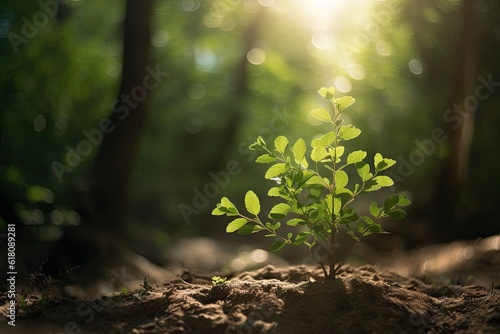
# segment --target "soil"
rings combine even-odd
[[[500,333],[500,291],[495,287],[454,285],[450,284],[429,284],[417,279],[404,277],[374,266],[353,267],[345,265],[336,280],[317,280],[308,274],[320,272],[304,265],[281,267],[269,265],[258,270],[246,272],[215,286],[207,279],[196,278],[189,285],[177,279],[161,285],[150,286],[146,280],[140,289],[86,301],[69,298],[51,299],[42,299],[40,295],[29,296],[23,309],[18,312],[15,328],[7,325],[7,297],[4,293],[0,298],[0,333],[132,333],[136,334],[173,333],[380,333]]]

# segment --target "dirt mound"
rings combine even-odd
[[[429,285],[415,279],[410,279],[369,266],[359,268],[345,267],[336,281],[311,281],[310,268],[303,266],[279,268],[268,266],[260,270],[244,273],[222,284],[214,286],[208,283],[187,284],[176,282],[92,301],[81,301],[66,299],[49,302],[42,306],[35,303],[20,313],[14,330],[4,322],[0,326],[7,329],[6,333],[184,333],[399,333],[494,333],[500,331],[500,294],[498,290],[475,286]],[[6,305],[0,311],[5,315]]]

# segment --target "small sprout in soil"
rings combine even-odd
[[[125,287],[123,287],[120,291],[120,295],[128,295],[130,291]]]
[[[223,284],[227,279],[228,278],[223,278],[219,276],[214,276],[210,279],[212,280],[212,284],[215,286],[216,285]]]
[[[333,113],[321,108],[310,111],[311,116],[331,127],[328,133],[318,134],[310,143],[311,151],[308,155],[306,142],[300,137],[292,146],[286,136],[278,136],[274,141],[274,147],[269,146],[260,135],[249,148],[263,153],[256,159],[257,163],[272,164],[265,174],[265,178],[275,182],[268,192],[268,196],[280,198],[282,202],[272,207],[265,220],[259,217],[261,209],[259,197],[251,190],[246,193],[244,201],[248,214],[242,214],[227,197],[223,197],[211,214],[217,216],[224,215],[235,218],[227,225],[226,232],[247,235],[262,232],[275,239],[268,251],[275,252],[288,245],[296,247],[310,256],[321,268],[325,278],[334,279],[339,270],[345,263],[350,251],[365,237],[374,234],[388,233],[381,228],[380,221],[385,218],[402,219],[407,215],[401,207],[409,206],[410,202],[404,194],[392,194],[380,205],[374,200],[369,206],[367,215],[358,215],[352,205],[359,196],[392,186],[394,182],[390,177],[382,173],[396,163],[394,159],[385,158],[379,153],[375,154],[372,162],[366,162],[367,152],[362,150],[355,150],[347,154],[344,143],[358,137],[362,131],[351,124],[343,124],[342,113],[356,101],[352,96],[335,97],[335,87],[323,88],[317,92],[332,105]],[[340,226],[346,226],[346,232],[354,241],[346,256],[337,264],[337,237]],[[297,233],[288,232],[286,235],[278,230],[284,224],[296,229]]]
[[[28,307],[25,295],[22,295],[22,293],[19,297],[19,309],[24,311],[27,312],[28,308]]]

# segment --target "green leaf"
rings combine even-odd
[[[353,164],[361,161],[365,158],[367,154],[366,152],[361,150],[357,150],[349,154],[347,160],[347,164]]]
[[[317,218],[318,214],[318,207],[317,209],[316,204],[312,204],[314,205],[308,207],[307,212],[307,217],[311,220],[315,220]]]
[[[244,218],[236,218],[236,219],[229,223],[226,228],[226,232],[228,233],[232,233],[239,230],[241,228],[248,223],[248,220]]]
[[[319,162],[326,158],[328,155],[326,148],[322,146],[318,146],[320,147],[314,147],[311,153],[311,159],[316,162]]]
[[[334,99],[335,95],[335,88],[333,87],[325,88],[327,87],[323,87],[319,89],[318,92],[321,96],[327,100],[331,101]]]
[[[327,194],[322,201],[321,201],[326,208],[327,211],[331,213],[333,210],[333,199],[332,194]],[[310,205],[310,211],[316,211],[315,216],[316,217],[312,217],[312,215],[308,212],[310,217],[312,218],[316,218],[318,210],[315,203],[314,205]]]
[[[339,224],[347,224],[358,220],[359,218],[359,216],[351,209],[350,209],[346,211],[339,217]]]
[[[377,171],[379,169],[377,169],[379,164],[383,161],[383,158],[381,154],[380,153],[376,153],[374,156],[374,166]]]
[[[254,161],[257,163],[271,163],[276,161],[277,160],[276,157],[273,156],[269,154],[265,154],[260,156]]]
[[[396,205],[403,206],[407,206],[411,204],[411,201],[406,198],[408,197],[404,194],[399,194],[398,197],[398,204]]]
[[[330,180],[328,178],[324,177],[323,179],[324,185],[325,187],[329,187],[330,185]]]
[[[320,199],[321,198],[321,194],[323,191],[324,190],[320,187],[309,188],[309,195],[306,197],[313,200],[314,201],[316,201]]]
[[[399,196],[397,195],[390,195],[384,202],[384,210],[386,213],[391,210],[398,204],[399,200]]]
[[[292,149],[296,163],[304,165],[307,168],[306,163],[304,164],[305,160],[304,159],[306,151],[306,145],[305,141],[301,138],[299,138],[294,145]]]
[[[375,217],[377,217],[379,215],[379,211],[380,212],[376,201],[373,201],[370,206],[369,210],[371,214]]]
[[[347,194],[351,196],[355,195],[353,193],[350,189],[344,188],[339,188],[335,190],[335,193],[336,195]]]
[[[215,216],[221,216],[226,214],[226,212],[220,209],[220,204],[216,204],[218,205],[212,210],[211,214]]]
[[[338,215],[340,211],[342,206],[342,202],[340,198],[338,197],[334,197],[333,204],[333,214]]]
[[[269,250],[270,252],[274,252],[278,251],[283,248],[286,244],[286,242],[281,240],[277,241],[276,241],[270,246]]]
[[[294,170],[289,176],[289,180],[293,181],[291,185],[297,185],[297,187],[302,182],[304,175],[303,171],[301,170]]]
[[[384,158],[383,163],[384,161],[385,165],[386,166],[380,167],[380,171],[386,170],[387,169],[391,167],[396,164],[396,160],[391,159],[387,158]]]
[[[290,206],[284,203],[280,203],[280,204],[275,205],[271,210],[269,214],[269,218],[274,219],[279,219],[283,218],[287,215],[291,208]]]
[[[286,172],[286,163],[277,163],[269,168],[266,173],[265,176],[266,179],[270,179],[278,176]]]
[[[330,123],[332,122],[330,114],[324,109],[322,108],[318,108],[320,109],[315,109],[310,112],[311,116],[319,120],[325,122]]]
[[[322,138],[314,138],[311,142],[311,147],[313,148],[322,146],[326,147],[329,145],[324,145],[321,139]]]
[[[330,145],[335,141],[336,137],[336,133],[334,131],[330,131],[321,137],[322,142],[326,144],[327,144],[328,147]]]
[[[309,179],[306,183],[308,185],[318,185],[325,186],[324,180],[320,177],[316,175],[315,175]]]
[[[371,225],[375,223],[374,222],[371,218],[367,216],[363,216],[362,219],[367,225]]]
[[[379,233],[383,232],[380,225],[378,224],[373,224],[371,225],[370,225],[368,230],[370,231],[368,232],[375,233]]]
[[[286,222],[286,225],[290,226],[305,225],[306,223],[303,219],[295,218],[293,218]]]
[[[303,244],[308,238],[310,234],[310,232],[300,232],[295,238],[295,242],[294,240],[293,245],[297,246]]]
[[[245,198],[245,205],[248,212],[252,214],[257,215],[260,213],[260,202],[258,196],[251,190],[246,193]]]
[[[235,208],[236,208],[234,204],[226,197],[222,197],[221,200],[221,206],[228,208],[232,207]]]
[[[307,170],[301,171],[302,175],[303,174],[299,182],[297,182],[297,187],[301,187],[308,181],[313,177],[316,176],[314,172]]]
[[[346,233],[352,237],[355,241],[359,241],[360,240],[359,237],[358,238],[355,234],[355,231],[351,230],[347,230]]]
[[[255,233],[260,231],[263,229],[260,225],[252,224],[249,223],[240,228],[237,233],[239,235],[247,235]]]
[[[339,138],[343,140],[349,140],[353,139],[357,137],[361,134],[361,130],[350,124],[349,125],[343,126],[340,127],[339,132]]]
[[[276,222],[272,223],[267,222],[266,225],[267,228],[273,231],[275,231],[281,227],[281,223],[280,222]]]
[[[373,175],[370,171],[370,165],[365,162],[362,161],[357,163],[356,162],[355,166],[360,177],[361,177],[362,181],[366,181],[370,179]]]
[[[348,181],[348,177],[347,173],[342,170],[337,170],[334,176],[335,183],[335,187],[340,189],[345,187],[347,185]]]
[[[363,190],[363,193],[376,191],[381,189],[381,186],[377,184],[376,180],[370,179],[365,182],[365,186]]]
[[[406,217],[406,211],[405,211],[401,209],[395,209],[385,212],[390,218],[398,220],[402,219]]]
[[[256,151],[261,150],[263,150],[261,146],[255,143],[254,143],[250,145],[249,144],[249,149],[252,150]]]
[[[392,179],[388,176],[376,176],[374,179],[379,186],[384,187],[392,186],[394,183]]]
[[[274,187],[270,188],[267,194],[268,196],[275,197],[279,197],[281,196],[280,192],[280,188],[278,187]]]
[[[266,145],[266,144],[262,137],[259,136],[255,142],[248,147],[252,150],[263,150],[263,149]]]
[[[353,104],[355,103],[355,99],[353,97],[349,96],[345,96],[340,98],[335,99],[334,103],[337,105],[337,109],[340,111],[341,111],[347,108]]]
[[[338,146],[333,150],[331,147],[329,150],[330,155],[337,163],[338,161],[345,151],[345,148],[342,146]]]
[[[360,233],[363,233],[365,230],[365,226],[364,222],[360,221],[359,221],[356,226],[356,230]]]
[[[325,147],[325,148],[330,146],[334,141],[336,137],[336,136],[335,132],[332,131],[318,138],[313,139],[311,143],[312,148],[313,147],[317,147],[321,146]]]
[[[275,140],[274,142],[276,150],[283,155],[289,143],[289,141],[286,137],[282,136],[278,136]]]
[[[387,169],[394,165],[396,162],[395,160],[386,158],[383,158],[381,154],[380,153],[376,153],[374,157],[374,166],[376,171],[382,171]]]
[[[238,214],[239,212],[238,211],[234,204],[226,197],[222,197],[221,201],[217,206],[220,211],[222,211],[229,216],[239,215]]]

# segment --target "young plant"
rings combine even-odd
[[[224,277],[225,278],[218,276],[214,276],[210,279],[212,280],[212,284],[215,286],[216,285],[222,284],[228,279]]]
[[[332,103],[333,115],[323,108],[311,110],[311,116],[331,126],[332,130],[311,140],[311,153],[306,157],[307,145],[301,137],[291,147],[289,140],[283,136],[276,137],[273,149],[259,136],[249,149],[263,152],[256,160],[257,163],[272,164],[265,174],[265,178],[277,182],[268,192],[268,196],[281,198],[283,202],[272,207],[265,221],[259,217],[261,209],[259,197],[251,190],[246,193],[244,202],[246,209],[250,215],[242,214],[228,198],[223,197],[211,214],[218,216],[225,215],[236,218],[227,225],[227,233],[238,232],[241,236],[264,231],[267,237],[273,237],[277,240],[268,248],[272,252],[278,251],[288,244],[297,247],[309,255],[321,267],[325,278],[334,279],[340,267],[344,265],[350,250],[369,234],[384,233],[379,222],[384,218],[403,219],[407,213],[399,207],[410,205],[409,201],[404,194],[390,195],[380,207],[374,200],[369,207],[369,215],[359,216],[352,206],[358,196],[393,185],[393,180],[388,176],[380,174],[395,164],[395,160],[385,158],[379,153],[375,154],[372,165],[364,161],[368,153],[362,150],[353,151],[347,155],[342,144],[359,136],[361,131],[351,124],[343,125],[342,113],[356,101],[350,96],[335,98],[335,88],[322,88],[318,91],[321,96]],[[354,243],[342,261],[336,263],[337,234],[341,225],[347,226],[346,232],[354,239]],[[285,235],[278,233],[282,223],[299,229],[296,235],[290,232]],[[357,174],[357,181],[353,185],[346,170],[353,169]]]

